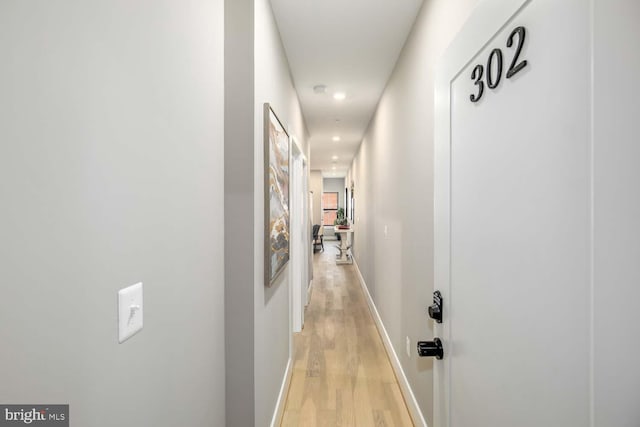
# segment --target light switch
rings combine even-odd
[[[143,328],[143,283],[139,283],[120,290],[118,293],[118,313],[119,335],[119,343],[122,343],[138,332]]]

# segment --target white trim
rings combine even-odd
[[[307,297],[305,307],[308,306],[309,303],[311,299],[312,288],[313,284],[313,280],[312,278],[309,282],[307,289]]]
[[[354,258],[353,263],[370,310],[375,322],[392,365],[395,374],[412,419],[415,425],[421,427],[429,427],[423,415],[396,353],[394,349],[389,336],[386,330],[365,282],[357,263]]]
[[[301,332],[304,325],[304,311],[307,301],[305,283],[309,278],[309,265],[311,261],[311,248],[309,244],[311,241],[309,221],[308,194],[308,166],[305,155],[296,137],[290,133],[291,156],[290,161],[290,175],[291,179],[290,198],[290,256],[293,263],[289,270],[290,274],[290,327],[292,334]]]
[[[303,244],[304,234],[304,230],[303,226],[304,222],[303,200],[299,200],[300,195],[304,194],[301,190],[304,185],[303,166],[302,154],[297,145],[295,137],[291,136],[290,141],[292,148],[290,162],[290,206],[289,210],[290,216],[290,255],[292,263],[290,270],[290,288],[292,296],[291,313],[291,328],[293,333],[301,332],[303,326],[304,306],[302,300],[304,296],[303,291],[304,282],[303,279],[303,269],[308,262],[305,258],[305,247]]]
[[[285,373],[274,412],[270,426],[273,427],[278,427],[281,425],[284,413],[285,406],[291,380],[292,374],[293,359],[290,357],[288,361]]]
[[[595,317],[596,309],[595,296],[596,292],[595,269],[596,255],[595,250],[595,216],[596,212],[595,203],[596,198],[595,189],[596,185],[595,180],[596,172],[595,159],[596,133],[595,90],[596,86],[595,77],[596,73],[595,30],[595,0],[591,0],[589,7],[589,38],[590,48],[589,53],[590,59],[589,71],[590,75],[589,90],[590,88],[589,107],[589,143],[590,171],[589,220],[590,224],[589,237],[589,262],[590,266],[589,277],[589,309],[590,313],[589,354],[589,427],[595,427],[596,423],[595,357],[596,321]]]

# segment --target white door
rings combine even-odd
[[[584,0],[488,0],[480,4],[443,58],[436,84],[436,267],[435,288],[443,292],[444,320],[435,330],[443,341],[444,359],[435,363],[435,426],[440,427],[584,427],[590,424],[590,350],[590,184],[590,25],[589,2]]]

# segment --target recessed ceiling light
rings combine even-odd
[[[332,140],[335,142],[341,141],[339,140],[341,139],[340,136],[333,136]]]
[[[326,85],[322,84],[318,84],[313,87],[314,93],[318,94],[322,94],[326,93],[327,87]]]
[[[338,156],[334,156],[336,155],[332,156],[332,160],[337,160],[338,158]]]
[[[334,92],[333,98],[336,100],[344,100],[346,98],[346,94],[342,92],[336,92],[335,94]]]
[[[336,166],[333,166],[332,169],[335,170],[336,170]]]

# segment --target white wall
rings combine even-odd
[[[263,104],[268,101],[290,134],[295,137],[308,159],[308,137],[296,93],[293,86],[288,63],[268,0],[226,0],[226,98],[225,183],[226,207],[225,228],[235,232],[225,240],[226,264],[226,300],[227,410],[227,427],[267,426],[271,421],[290,355],[289,264],[272,286],[267,289],[264,285],[264,187],[263,180],[264,160]]]
[[[183,1],[143,2],[95,0],[90,2],[62,0],[56,2],[8,0],[0,2],[0,198],[2,205],[0,227],[0,403],[70,403],[72,426],[198,426],[225,425],[223,298],[223,113],[223,0],[193,0],[186,8]],[[117,344],[117,290],[140,281],[144,282],[144,329],[125,343]]]
[[[225,0],[225,113],[224,182],[225,205],[224,228],[234,232],[225,234],[225,342],[224,346],[226,361],[226,427],[241,427],[253,425],[255,420],[254,367],[255,352],[253,343],[254,325],[254,271],[253,267],[254,247],[254,174],[258,174],[253,165],[254,145],[254,131],[252,125],[254,117],[254,0]]]
[[[266,426],[271,420],[289,357],[289,342],[290,338],[289,321],[289,265],[270,288],[264,287],[264,235],[264,213],[263,174],[257,173],[254,180],[255,196],[254,226],[256,231],[254,243],[255,329],[254,337],[255,359],[256,426]],[[263,118],[263,103],[268,102],[291,135],[295,136],[307,158],[309,153],[306,130],[297,95],[293,86],[288,63],[271,8],[269,0],[255,0],[255,84],[254,167],[256,171],[262,171],[264,163]]]
[[[263,426],[270,425],[290,354],[289,264],[271,287],[264,287],[264,157],[263,105],[268,101],[292,137],[296,138],[308,159],[308,138],[297,96],[293,86],[288,63],[268,0],[226,0],[226,47],[225,174],[225,229],[234,231],[225,241],[226,261],[225,265],[226,293],[227,418],[226,427]]]
[[[354,181],[355,198],[354,255],[387,330],[405,373],[428,422],[432,421],[433,405],[432,360],[417,359],[414,348],[417,340],[432,338],[431,323],[426,314],[426,307],[431,303],[433,287],[433,96],[434,79],[433,71],[437,61],[468,16],[478,0],[427,0],[417,18],[416,22],[383,95],[347,177],[347,182]],[[405,336],[410,336],[412,352],[408,357],[405,348]]]
[[[323,192],[335,192],[339,193],[338,196],[338,206],[344,208],[345,202],[344,204],[345,182],[345,178],[323,178]]]

